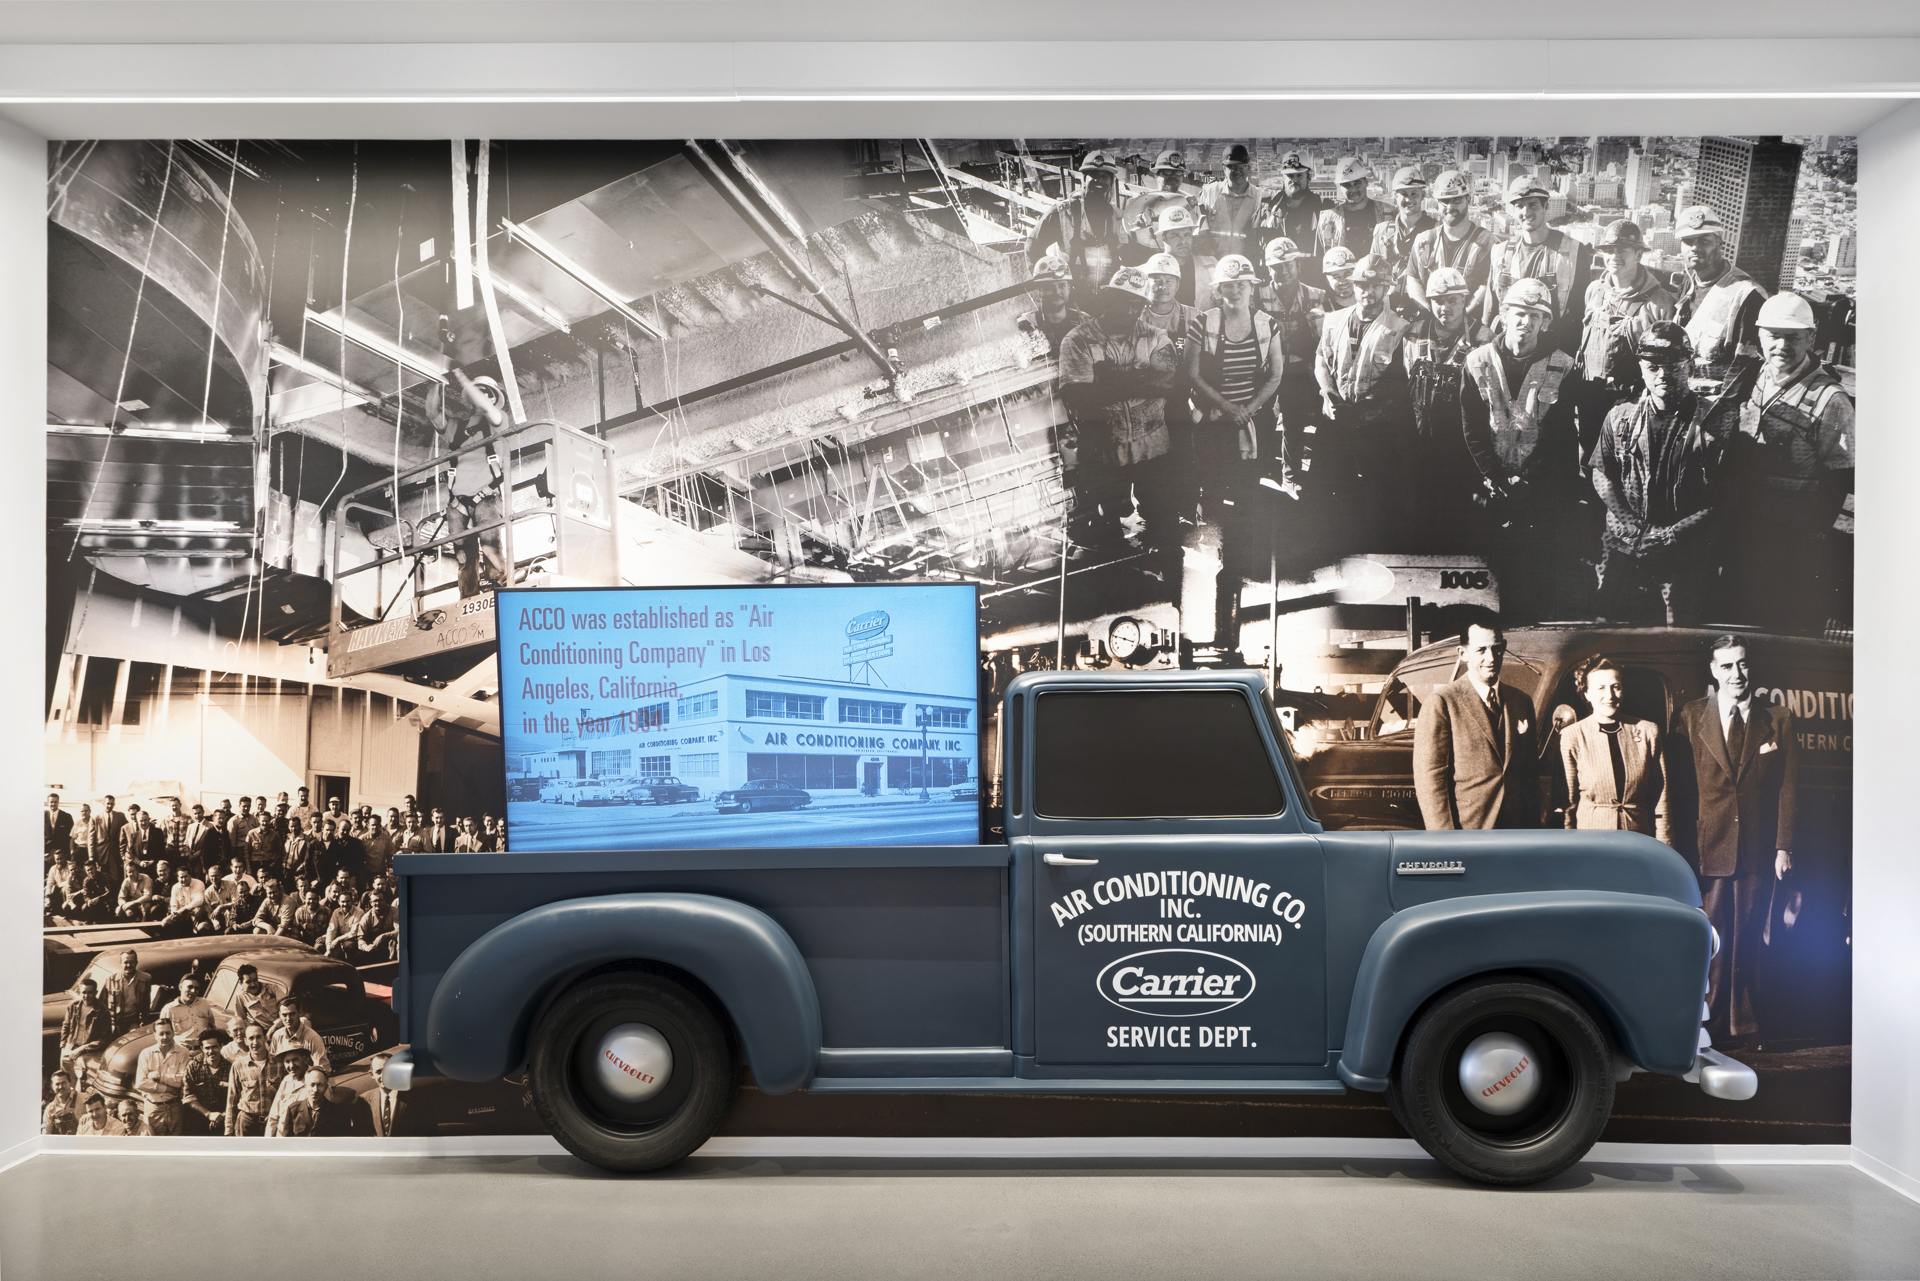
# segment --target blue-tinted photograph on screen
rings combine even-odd
[[[500,672],[510,847],[517,851],[973,844],[979,840],[979,724],[975,587],[968,585],[905,585],[511,590],[499,593]]]

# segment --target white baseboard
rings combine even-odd
[[[1410,1139],[1269,1137],[979,1137],[723,1136],[712,1139],[694,1154],[696,1158],[829,1158],[895,1160],[1089,1159],[1272,1160],[1424,1160],[1427,1155]],[[381,1157],[518,1157],[562,1155],[564,1148],[548,1136],[481,1136],[372,1139],[153,1137],[87,1138],[44,1135],[0,1154],[0,1169],[39,1152],[54,1155]],[[1678,1165],[1855,1164],[1866,1159],[1846,1145],[1601,1144],[1586,1157],[1588,1163]],[[1920,1184],[1875,1160],[1872,1175],[1912,1196]]]
[[[45,1141],[43,1136],[36,1135],[0,1151],[0,1173],[38,1154],[42,1149]]]
[[[1855,1147],[1853,1164],[1864,1173],[1912,1200],[1920,1201],[1920,1180]]]

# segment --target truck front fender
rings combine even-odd
[[[739,1034],[757,1086],[768,1094],[786,1094],[812,1078],[823,1036],[819,1004],[811,974],[791,937],[765,913],[744,904],[715,896],[683,893],[626,893],[559,901],[527,911],[482,935],[457,957],[435,989],[427,1020],[426,1043],[435,1070],[467,1082],[498,1079],[524,1062],[531,1023],[544,994],[562,974],[612,962],[649,961],[673,965],[695,977],[719,999]]]
[[[1691,1071],[1697,1054],[1706,968],[1712,952],[1711,928],[1703,912],[1662,897],[1606,891],[1536,891],[1450,898],[1413,907],[1390,916],[1372,935],[1358,972],[1338,1069],[1341,1078],[1356,1089],[1384,1091],[1404,1031],[1424,1004],[1443,989],[1478,974],[1524,971],[1568,987],[1596,1003],[1621,1052],[1646,1070],[1678,1075]]]

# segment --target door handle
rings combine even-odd
[[[1095,858],[1076,858],[1057,852],[1043,853],[1043,862],[1050,866],[1086,866],[1098,864],[1099,860]]]

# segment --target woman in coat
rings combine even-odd
[[[1663,761],[1660,726],[1650,722],[1620,716],[1624,693],[1623,674],[1611,659],[1596,655],[1576,670],[1576,686],[1594,710],[1592,715],[1560,731],[1560,741],[1567,786],[1566,826],[1573,829],[1638,831],[1672,845],[1668,811],[1668,785]]]

